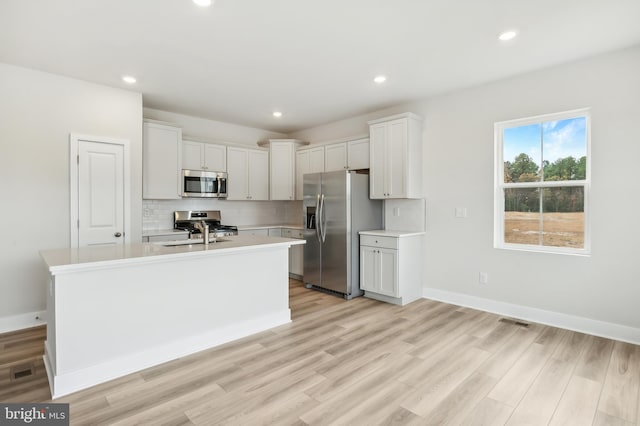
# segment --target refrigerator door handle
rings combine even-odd
[[[315,223],[315,227],[316,235],[318,242],[323,242],[321,241],[320,228],[320,210],[321,206],[320,201],[320,194],[317,194],[315,216],[314,214]]]
[[[324,243],[326,238],[326,217],[324,207],[324,201],[325,195],[323,194],[321,195],[320,204],[320,222],[321,226],[320,229],[320,233],[322,237],[322,243]]]

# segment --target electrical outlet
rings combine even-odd
[[[466,218],[467,216],[467,208],[461,207],[456,207],[455,210],[455,217],[458,218]]]
[[[144,211],[144,217],[148,217],[150,216],[150,212],[149,208],[145,208]]]
[[[395,207],[394,209],[393,207],[393,216],[399,217],[400,215],[400,209],[399,207]]]
[[[479,275],[479,283],[484,285],[488,284],[488,273],[486,272],[480,272]]]

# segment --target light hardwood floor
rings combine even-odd
[[[72,425],[118,424],[173,425],[257,424],[300,425],[346,424],[359,425],[392,424],[421,425],[461,424],[466,425],[639,425],[640,347],[633,345],[536,324],[525,327],[502,321],[495,315],[425,299],[400,307],[362,298],[348,301],[304,288],[299,281],[290,281],[292,323],[232,343],[130,375],[54,401],[70,403]],[[41,359],[44,328],[0,335],[0,402],[42,402],[50,398]],[[35,375],[9,381],[10,369],[32,363]]]

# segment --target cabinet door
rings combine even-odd
[[[203,164],[205,170],[215,172],[227,172],[226,155],[226,148],[224,145],[210,144],[203,144],[204,148],[204,159]]]
[[[347,143],[347,165],[350,170],[368,169],[370,164],[369,151],[369,139],[362,139],[360,140],[351,141]]]
[[[394,297],[399,297],[397,277],[397,250],[387,249],[382,248],[377,250],[378,269],[377,267],[378,275],[378,293]]]
[[[184,140],[182,144],[182,168],[190,170],[201,170],[203,165],[202,159],[203,155],[203,145],[202,143]]]
[[[347,167],[347,150],[346,143],[339,143],[325,146],[325,171],[328,172],[332,171],[345,170]]]
[[[181,199],[182,140],[182,129],[154,123],[144,123],[143,148],[143,199]]]
[[[386,127],[385,123],[381,123],[370,126],[370,198],[375,199],[381,199],[386,197],[385,177],[386,173]]]
[[[301,276],[303,275],[304,249],[304,245],[296,245],[289,248],[289,272],[293,274]]]
[[[250,200],[269,200],[269,158],[268,151],[248,150],[248,194]]]
[[[227,185],[228,187],[228,200],[244,200],[248,199],[248,149],[229,147],[227,151],[228,181]]]
[[[405,179],[407,171],[406,157],[407,153],[407,140],[408,122],[405,118],[388,122],[387,139],[387,159],[386,176],[387,188],[385,192],[387,193],[387,198],[402,198],[406,197],[406,190]]]
[[[376,262],[377,248],[366,246],[360,246],[360,288],[367,291],[378,292],[376,284],[377,268],[377,260]]]
[[[295,165],[294,144],[287,142],[272,142],[270,145],[270,200],[293,200],[295,196]]]
[[[303,177],[305,173],[310,173],[310,152],[307,150],[296,152],[296,200],[303,200]]]
[[[318,173],[325,172],[325,147],[318,147],[309,150],[309,173]]]

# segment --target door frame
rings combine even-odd
[[[131,185],[130,174],[130,140],[87,135],[82,134],[70,133],[70,140],[69,160],[70,184],[70,248],[78,248],[79,234],[78,224],[79,218],[79,177],[78,150],[80,141],[117,145],[123,146],[123,190],[124,198],[123,202],[124,214],[124,239],[123,243],[128,244],[130,239],[131,225],[131,210],[130,189]]]

